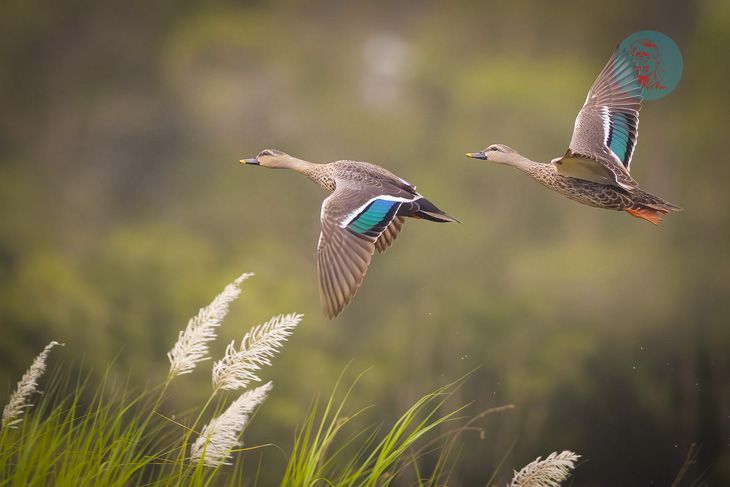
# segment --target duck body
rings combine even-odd
[[[638,137],[639,111],[641,107],[643,89],[638,80],[632,59],[627,52],[616,51],[591,87],[585,102],[576,119],[573,133],[568,150],[563,157],[554,159],[549,163],[539,163],[524,157],[506,145],[494,144],[477,153],[466,153],[467,156],[511,166],[521,170],[545,186],[573,200],[588,206],[619,211],[626,211],[633,216],[658,224],[661,219],[657,212],[683,211],[679,207],[640,189],[638,183],[630,176],[630,165]]]
[[[395,215],[401,217],[410,217],[440,222],[451,222],[456,220],[448,216],[416,191],[416,187],[387,170],[374,164],[365,162],[346,160],[341,160],[326,164],[313,164],[312,175],[308,175],[312,180],[332,194],[339,188],[356,192],[362,192],[382,201],[392,201],[400,203]]]
[[[529,161],[534,164],[524,171],[544,186],[572,200],[587,206],[618,211],[626,211],[635,216],[645,219],[654,223],[658,223],[659,219],[655,212],[681,211],[682,209],[660,198],[637,187],[623,188],[615,185],[599,183],[584,179],[561,175],[555,164]]]
[[[380,166],[365,162],[342,160],[326,164],[316,164],[292,157],[278,150],[267,149],[252,159],[245,159],[240,162],[267,167],[291,169],[303,174],[331,194],[323,202],[320,216],[321,228],[317,252],[321,304],[325,313],[330,319],[339,315],[349,303],[361,285],[374,251],[384,252],[397,237],[408,217],[439,222],[457,222],[418,193],[413,185]]]

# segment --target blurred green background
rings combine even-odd
[[[355,408],[373,404],[372,422],[389,424],[418,398],[478,367],[460,394],[472,413],[512,402],[516,409],[486,418],[484,439],[466,434],[454,484],[483,485],[517,438],[499,481],[538,456],[569,448],[589,460],[578,467],[576,485],[671,485],[692,442],[702,446],[683,486],[703,475],[707,485],[730,485],[730,166],[727,162],[730,4],[724,0],[651,2],[620,1],[588,6],[588,2],[289,2],[57,1],[25,0],[0,4],[0,381],[5,399],[34,356],[52,339],[67,345],[53,352],[55,367],[92,369],[100,376],[115,357],[115,372],[137,384],[163,382],[169,365],[165,356],[189,318],[242,272],[252,272],[212,348],[214,357],[253,326],[278,313],[303,312],[306,317],[263,378],[274,380],[275,389],[247,431],[245,444],[276,443],[287,451],[315,393],[329,394],[337,377],[352,359],[347,379],[372,366],[349,400]],[[663,31],[679,45],[685,60],[681,84],[667,98],[645,103],[631,172],[644,189],[685,208],[686,212],[667,215],[659,228],[623,213],[590,209],[550,192],[516,171],[463,157],[498,141],[537,161],[563,155],[587,91],[619,41],[639,29]],[[329,323],[320,312],[315,258],[322,190],[298,174],[243,166],[237,162],[271,146],[316,163],[350,158],[378,163],[418,186],[421,193],[463,223],[446,225],[410,220],[393,248],[375,257],[361,290],[341,317]],[[176,383],[167,406],[171,411],[198,407],[210,393],[208,364]],[[260,454],[272,469],[284,468],[283,453],[271,448]]]

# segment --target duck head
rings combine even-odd
[[[254,158],[240,160],[240,163],[260,166],[272,168],[289,168],[292,157],[281,151],[274,149],[267,149],[262,151]]]
[[[494,144],[489,146],[480,152],[474,153],[467,153],[466,156],[478,159],[486,160],[500,164],[509,165],[513,165],[520,156],[516,151],[503,144]]]

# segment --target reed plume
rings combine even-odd
[[[251,273],[244,273],[218,295],[209,306],[202,308],[196,316],[190,319],[185,330],[181,331],[177,342],[168,354],[171,365],[168,376],[167,382],[179,375],[192,372],[198,362],[208,360],[208,342],[216,339],[215,327],[219,326],[227,313],[229,304],[239,296],[241,291],[239,285],[245,280],[254,275]]]
[[[2,421],[2,430],[7,427],[14,428],[22,421],[21,415],[24,409],[30,407],[28,400],[31,394],[37,390],[38,380],[46,370],[46,360],[49,353],[52,348],[57,345],[63,346],[64,345],[52,340],[35,359],[29,368],[18,383],[17,387],[10,397],[8,404],[4,407]]]
[[[249,417],[256,407],[264,401],[273,384],[269,382],[259,387],[244,393],[235,401],[219,416],[213,419],[207,424],[191,447],[191,462],[196,463],[202,460],[203,466],[215,467],[221,464],[229,465],[231,463],[226,461],[234,448],[242,446],[243,443],[238,441],[239,436],[248,422]]]
[[[581,456],[569,451],[564,451],[560,453],[552,452],[544,461],[539,457],[514,475],[509,487],[558,487],[567,478],[574,467],[574,464]]]
[[[255,327],[244,336],[238,349],[235,348],[235,341],[228,346],[224,357],[214,364],[212,378],[214,390],[233,390],[247,387],[249,382],[262,380],[255,373],[264,365],[271,365],[270,360],[300,321],[303,315],[294,313],[286,315],[281,315],[273,318],[266,323]]]

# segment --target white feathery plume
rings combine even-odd
[[[30,407],[30,405],[27,401],[30,395],[37,390],[37,381],[45,371],[46,367],[46,360],[49,353],[52,348],[57,345],[63,346],[65,345],[52,340],[34,360],[30,367],[26,372],[18,383],[17,387],[10,397],[8,404],[4,407],[2,421],[2,429],[9,427],[16,428],[18,423],[22,421],[20,416],[25,408]]]
[[[261,381],[255,372],[265,365],[271,365],[270,358],[274,356],[277,350],[292,332],[291,330],[300,322],[303,315],[292,313],[292,314],[276,316],[266,323],[255,327],[245,335],[238,350],[234,347],[235,341],[228,346],[224,357],[214,364],[212,379],[214,389],[233,390],[246,387],[250,381]]]
[[[557,487],[567,478],[574,467],[574,464],[581,456],[567,450],[560,453],[553,452],[546,459],[541,461],[540,457],[523,468],[520,472],[516,472],[509,487]]]
[[[218,295],[209,306],[200,309],[199,313],[193,318],[191,318],[185,330],[180,332],[178,340],[168,355],[171,364],[168,376],[168,381],[178,375],[189,373],[195,368],[196,363],[209,359],[207,342],[214,340],[216,336],[214,328],[220,325],[228,310],[228,305],[242,293],[238,286],[246,279],[254,275],[250,273],[244,273]]]
[[[222,463],[227,465],[231,463],[225,462],[229,457],[232,449],[243,445],[237,440],[248,421],[250,415],[258,405],[264,401],[272,387],[272,381],[245,393],[235,401],[219,416],[211,420],[203,429],[200,435],[191,446],[191,462],[196,463],[202,460],[204,466],[215,467]]]

